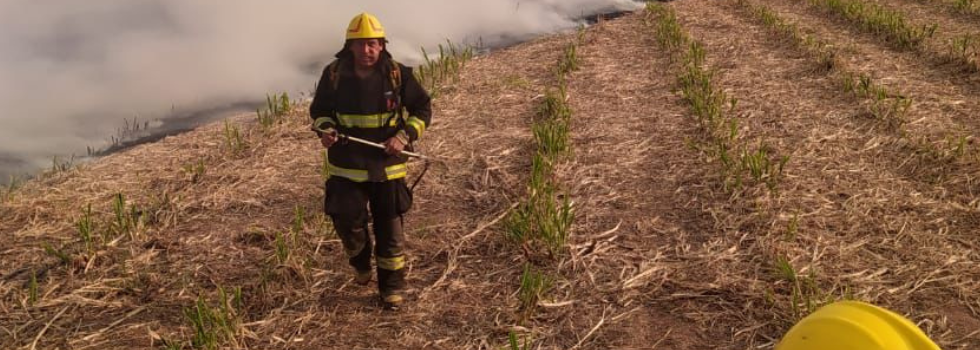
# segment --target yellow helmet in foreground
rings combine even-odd
[[[891,311],[869,304],[853,301],[841,301],[822,307],[793,326],[776,347],[777,350],[941,350],[924,333],[910,321]]]
[[[379,20],[374,16],[365,12],[356,16],[351,20],[346,33],[346,40],[359,39],[363,39],[384,38],[385,34],[384,29]]]

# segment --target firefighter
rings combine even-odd
[[[371,262],[374,257],[381,301],[384,308],[396,308],[404,302],[405,277],[405,238],[402,216],[411,207],[411,193],[405,182],[407,157],[401,154],[423,135],[431,120],[431,98],[414,77],[411,69],[395,61],[386,49],[387,42],[384,29],[376,17],[362,12],[352,19],[347,29],[344,47],[323,71],[310,107],[310,114],[322,146],[327,148],[329,177],[326,183],[325,212],[331,219],[353,269],[355,283],[366,285],[372,280]],[[384,144],[384,150],[345,140],[345,135]]]

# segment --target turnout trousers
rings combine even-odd
[[[341,240],[350,265],[359,272],[371,271],[372,254],[376,260],[378,287],[382,297],[397,292],[405,287],[405,257],[404,252],[405,236],[403,230],[401,216],[410,204],[404,203],[411,198],[404,198],[407,188],[404,179],[398,179],[381,182],[355,182],[343,177],[332,176],[326,181],[325,212],[331,219],[337,233]],[[368,221],[372,221],[373,236],[368,226]]]

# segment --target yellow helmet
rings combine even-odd
[[[385,38],[385,34],[384,29],[379,20],[374,16],[368,13],[364,12],[357,15],[351,20],[346,33],[346,40],[357,39]]]
[[[869,304],[853,301],[841,301],[822,307],[793,326],[776,347],[777,350],[941,350],[923,332],[910,321],[891,311]]]

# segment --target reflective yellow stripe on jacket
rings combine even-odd
[[[335,165],[328,163],[328,171],[330,176],[338,176],[343,177],[355,182],[365,182],[369,180],[368,172],[367,170],[353,169],[349,169],[335,166]],[[407,177],[407,164],[397,164],[386,167],[385,169],[387,180],[392,180]]]
[[[416,130],[417,138],[421,138],[426,127],[425,122],[421,119],[415,116],[411,116],[407,121],[407,125],[411,126]]]
[[[352,114],[338,114],[337,118],[341,126],[352,128],[379,128],[384,126],[384,122],[388,120],[388,126],[391,127],[397,126],[398,121],[398,117],[390,112],[366,115]]]

